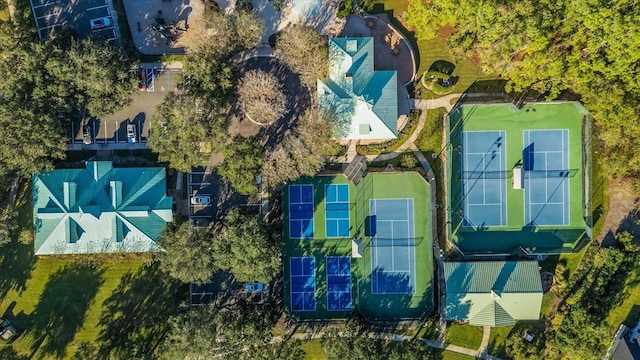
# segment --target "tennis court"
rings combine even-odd
[[[525,224],[530,225],[569,225],[569,154],[568,150],[569,138],[569,132],[566,128],[556,130],[528,130],[524,131],[523,165],[524,169],[525,207]]]
[[[412,197],[401,199],[370,199],[370,212],[369,223],[371,234],[371,281],[373,294],[405,294],[414,293],[416,288],[415,279],[415,243],[413,210],[414,206]]]
[[[327,310],[332,311],[350,310],[352,307],[351,280],[351,258],[346,256],[330,256],[326,258],[327,294]]]
[[[345,184],[329,184],[325,186],[325,222],[326,236],[329,238],[348,237],[350,232],[349,195],[349,185]]]
[[[314,206],[313,185],[309,184],[304,184],[300,185],[291,185],[288,187],[289,195],[289,234],[291,239],[306,239],[313,238],[314,234],[314,219],[313,221]]]
[[[316,311],[316,298],[315,293],[316,289],[315,266],[315,257],[290,257],[290,274],[291,278],[290,284],[291,298],[290,296],[291,306],[291,310],[296,311]]]
[[[488,226],[503,226],[507,224],[506,200],[505,153],[505,131],[462,131],[463,155],[463,165],[462,188],[464,217],[463,226],[483,227]]]

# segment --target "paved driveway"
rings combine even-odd
[[[83,144],[83,136],[81,119],[76,119],[71,124],[70,134],[73,134],[69,148],[75,150],[104,149],[107,144],[122,144],[115,147],[119,149],[128,146],[140,149],[139,145],[128,144],[127,133],[127,125],[132,124],[136,125],[136,144],[145,144],[151,127],[151,119],[156,110],[156,106],[161,104],[168,92],[176,89],[182,77],[182,69],[180,65],[176,64],[150,63],[142,63],[137,70],[132,71],[132,76],[136,77],[138,72],[144,73],[146,87],[142,90],[136,90],[131,104],[116,113],[100,119],[96,118],[89,119],[88,123],[91,127],[92,135],[92,144]]]
[[[111,0],[85,0],[81,1],[67,0],[30,0],[37,29],[40,38],[45,39],[51,36],[54,32],[66,27],[75,30],[80,38],[84,38],[90,35],[102,37],[110,41],[117,41],[118,37],[117,21]],[[92,30],[90,24],[90,19],[107,18],[110,24],[100,29]]]

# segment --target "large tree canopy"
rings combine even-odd
[[[65,131],[71,117],[86,111],[92,115],[106,115],[114,112],[130,102],[135,86],[129,75],[130,61],[121,51],[105,43],[90,39],[78,41],[68,37],[61,37],[45,42],[35,42],[31,36],[22,34],[18,25],[11,22],[0,22],[0,46],[2,53],[0,60],[0,126],[6,132],[0,139],[0,171],[21,171],[25,176],[51,166],[51,160],[63,158],[66,147]]]
[[[219,174],[229,179],[235,190],[243,194],[254,194],[258,193],[257,177],[259,176],[262,164],[262,155],[263,149],[261,144],[253,137],[245,138],[237,134],[228,145],[223,149],[224,161],[218,168]]]
[[[310,110],[299,117],[297,128],[285,136],[284,140],[266,153],[262,172],[268,183],[274,185],[290,180],[295,180],[302,176],[314,176],[326,162],[326,157],[336,154],[337,143],[332,138],[335,126],[331,122],[318,119],[317,112]]]
[[[271,331],[273,324],[268,313],[262,309],[253,307],[216,310],[211,307],[202,306],[188,309],[185,313],[171,317],[169,321],[170,330],[167,334],[161,347],[160,358],[165,359],[203,360],[219,357],[232,360],[236,359],[277,360],[299,359],[304,357],[304,353],[299,347],[299,343],[295,341],[289,341],[285,343],[271,343],[272,336]]]
[[[159,268],[172,277],[185,283],[194,282],[205,282],[210,280],[215,270],[212,247],[214,240],[208,232],[203,228],[192,226],[189,222],[185,222],[178,226],[171,222],[163,231],[160,236],[158,243],[165,251],[158,254]]]
[[[220,150],[225,141],[226,131],[226,117],[213,110],[214,106],[203,100],[194,97],[186,93],[172,93],[168,94],[163,103],[158,108],[151,121],[151,130],[148,140],[148,145],[152,151],[158,154],[159,160],[168,162],[170,167],[186,172],[190,171],[192,167],[206,164],[212,151]]]
[[[273,279],[280,269],[280,265],[277,255],[280,250],[276,243],[270,235],[264,222],[260,216],[244,216],[236,209],[227,214],[225,228],[213,245],[216,267],[232,272],[239,282],[259,282],[268,283]]]
[[[284,29],[277,39],[276,46],[277,50],[283,55],[283,59],[292,70],[300,74],[302,83],[307,86],[311,87],[315,87],[318,78],[324,78],[328,76],[329,67],[328,56],[328,45],[327,40],[319,35],[313,28],[304,26],[293,25]]]
[[[410,2],[407,22],[415,27],[418,37],[426,39],[433,37],[441,26],[452,25],[456,30],[448,40],[456,55],[473,57],[479,61],[483,68],[497,73],[510,80],[509,88],[519,91],[529,87],[548,94],[552,99],[563,90],[570,89],[582,95],[582,100],[593,115],[601,137],[607,147],[608,161],[604,165],[613,175],[635,172],[640,168],[640,152],[628,151],[640,142],[640,79],[638,72],[640,65],[640,47],[636,41],[640,36],[640,8],[634,0],[608,1],[542,0],[538,1],[528,0],[514,2],[473,0],[463,2],[451,0],[420,0]]]
[[[191,29],[184,37],[187,50],[192,54],[185,59],[184,66],[185,75],[191,79],[191,92],[200,97],[207,97],[218,106],[224,106],[232,92],[234,84],[233,79],[234,73],[229,60],[232,55],[239,50],[255,47],[259,43],[264,27],[262,20],[252,13],[242,11],[227,15],[214,11],[206,11],[202,17],[193,22]]]

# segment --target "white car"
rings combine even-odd
[[[95,31],[106,28],[112,26],[112,20],[108,17],[100,17],[102,18],[91,19],[90,21],[90,25],[92,30]]]
[[[193,196],[191,199],[191,203],[195,205],[206,205],[210,203],[211,199],[209,196]]]
[[[135,143],[137,142],[136,133],[136,128],[135,124],[128,124],[127,127],[127,141],[130,143]]]

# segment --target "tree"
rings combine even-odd
[[[325,157],[335,154],[337,145],[332,138],[333,127],[331,123],[318,119],[316,111],[308,111],[298,118],[298,127],[284,138],[282,142],[266,153],[262,173],[268,183],[274,185],[290,180],[294,180],[302,176],[314,176],[326,162]]]
[[[64,158],[67,144],[65,131],[69,126],[70,117],[86,110],[93,115],[103,115],[114,112],[128,103],[135,88],[129,76],[130,61],[122,52],[102,42],[91,40],[78,41],[67,38],[56,38],[52,41],[36,42],[27,34],[23,34],[18,25],[12,22],[0,22],[0,42],[2,49],[0,60],[0,123],[5,134],[0,140],[0,171],[5,172],[19,171],[26,176],[52,166],[52,160]]]
[[[237,210],[232,210],[225,219],[225,228],[213,245],[213,249],[216,265],[219,269],[229,270],[241,282],[258,282],[269,283],[279,271],[280,265],[277,255],[280,250],[260,216],[244,216]]]
[[[271,331],[273,324],[271,317],[265,310],[249,306],[236,308],[224,308],[220,310],[210,307],[201,306],[189,309],[183,313],[169,318],[169,324],[170,328],[161,347],[160,358],[167,359],[203,360],[221,356],[225,359],[235,360],[246,359],[300,359],[304,354],[299,347],[299,342],[290,342],[270,344],[272,338]]]
[[[256,47],[261,41],[264,31],[264,21],[252,11],[239,10],[231,14],[231,19],[235,32],[235,39],[237,42],[237,46],[241,49],[250,49]]]
[[[315,87],[318,78],[327,78],[329,69],[328,52],[328,45],[326,39],[322,38],[312,27],[292,25],[284,29],[277,39],[276,48],[282,55],[285,62],[293,71],[301,74],[301,82],[308,87]]]
[[[204,306],[192,307],[180,314],[170,317],[168,321],[169,329],[161,346],[160,359],[180,359],[191,360],[202,359],[202,360],[211,358],[216,354],[217,330],[216,314],[212,308]]]
[[[420,0],[409,3],[407,22],[415,27],[418,38],[427,39],[434,36],[439,27],[449,25],[456,30],[447,40],[456,57],[469,56],[477,60],[484,69],[496,73],[510,80],[506,90],[521,91],[530,88],[545,94],[548,99],[553,99],[563,91],[569,89],[581,95],[581,100],[592,114],[600,139],[604,141],[606,161],[602,161],[605,171],[612,175],[635,174],[640,166],[640,153],[627,150],[640,142],[640,77],[636,76],[640,66],[640,50],[634,42],[640,32],[640,23],[633,20],[640,16],[640,8],[631,0],[622,0],[613,5],[604,0],[585,2],[543,0],[511,2],[473,0],[462,2],[450,0]]]
[[[175,93],[171,92],[158,107],[156,112],[151,120],[151,129],[148,139],[148,147],[157,154],[160,161],[168,162],[170,167],[185,172],[190,171],[192,167],[199,166],[207,163],[211,151],[218,151],[226,136],[226,117],[214,110],[214,106],[205,101],[194,97],[187,93]]]
[[[420,340],[416,339],[401,342],[385,341],[369,338],[357,332],[352,328],[349,328],[341,334],[334,332],[322,340],[322,345],[326,355],[329,360],[349,359],[358,360],[417,360],[432,359],[436,358],[435,352]]]
[[[53,47],[44,65],[45,77],[43,86],[46,86],[46,101],[53,101],[54,105],[64,109],[69,113],[73,112],[73,107],[81,111],[85,109],[92,115],[98,117],[114,113],[130,103],[135,89],[135,80],[129,75],[132,63],[120,48],[109,46],[107,43],[86,39],[81,41],[71,40],[68,47]]]
[[[615,234],[614,236],[616,240],[624,252],[631,253],[640,251],[640,247],[635,241],[635,237],[627,231],[623,231]]]
[[[544,358],[544,345],[543,334],[541,334],[536,331],[526,328],[528,329],[520,329],[523,331],[516,331],[511,333],[505,342],[505,350],[510,359],[517,360],[536,360]],[[531,342],[523,338],[524,330],[535,336]]]
[[[262,147],[255,137],[245,138],[237,134],[228,145],[223,149],[224,161],[218,168],[219,174],[229,179],[235,190],[243,194],[256,194],[258,191],[257,178],[259,176],[262,164]]]
[[[192,226],[189,222],[185,222],[178,226],[174,223],[171,223],[163,230],[157,243],[165,250],[158,254],[159,266],[160,270],[168,274],[172,277],[185,283],[194,282],[205,282],[210,280],[216,269],[213,257],[213,245],[216,241],[205,229]]]
[[[240,80],[238,87],[238,100],[247,116],[253,121],[262,125],[267,125],[272,123],[282,117],[288,112],[287,105],[287,100],[282,90],[282,86],[274,75],[268,73],[260,70],[251,70],[244,75]]]

